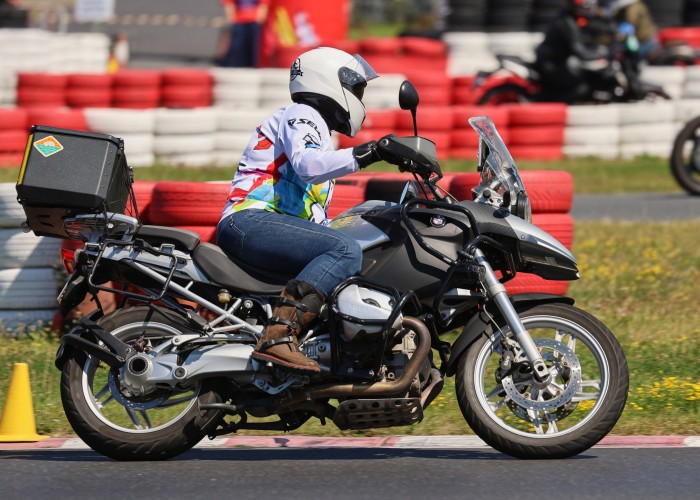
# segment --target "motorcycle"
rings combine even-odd
[[[670,158],[670,167],[672,174],[681,187],[685,189],[690,195],[700,195],[700,139],[698,136],[698,129],[700,129],[700,117],[696,117],[685,124],[675,138]]]
[[[586,103],[601,104],[616,102],[629,102],[647,99],[672,99],[661,86],[640,80],[636,51],[637,41],[632,30],[620,28],[619,34],[622,38],[614,44],[608,57],[589,61],[576,61],[577,69],[583,81],[587,82],[590,88],[589,92],[571,104],[582,104]],[[571,96],[556,89],[549,88],[542,82],[535,63],[527,61],[519,57],[499,54],[496,58],[499,66],[493,71],[479,71],[473,85],[474,89],[485,88],[478,100],[479,105],[493,105],[518,102],[554,102],[571,100]],[[485,87],[489,77],[495,74],[505,77],[505,81],[489,88]]]
[[[531,223],[530,202],[512,158],[489,117],[475,117],[468,120],[480,138],[477,167],[482,181],[473,191],[473,200],[457,200],[439,186],[442,175],[433,141],[417,136],[385,138],[400,171],[412,174],[398,202],[365,201],[336,217],[330,225],[359,240],[364,252],[362,272],[342,282],[327,299],[320,315],[299,337],[300,350],[321,364],[321,374],[288,371],[250,357],[288,277],[251,268],[188,231],[140,224],[138,217],[114,212],[68,214],[62,226],[67,236],[84,241],[71,260],[75,268],[58,298],[63,311],[69,310],[90,294],[105,290],[122,296],[119,309],[106,315],[99,306],[62,337],[55,363],[61,374],[61,396],[66,416],[76,434],[96,452],[118,460],[163,460],[187,451],[206,436],[210,438],[246,429],[290,432],[314,417],[344,430],[371,429],[418,424],[442,389],[445,377],[455,376],[457,399],[465,421],[486,443],[506,454],[524,459],[567,458],[587,450],[610,432],[624,409],[628,388],[628,367],[618,340],[597,318],[576,307],[570,297],[532,293],[509,296],[503,284],[522,271],[548,279],[573,280],[579,277],[575,257],[559,241]],[[408,81],[399,90],[400,107],[416,116],[419,95]],[[444,340],[446,332],[461,331],[453,343]],[[26,223],[36,232],[38,223],[30,217]]]

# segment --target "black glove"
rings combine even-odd
[[[358,163],[359,168],[362,169],[381,160],[381,158],[377,149],[377,141],[372,140],[366,143],[357,145],[353,149],[353,155]]]
[[[392,139],[396,137],[394,134],[389,134],[384,136],[378,141],[376,146],[377,152],[381,160],[385,161],[388,163],[399,166],[402,162],[402,158],[398,156],[390,149],[390,145],[392,141]]]

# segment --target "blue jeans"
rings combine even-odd
[[[233,214],[219,222],[217,229],[217,240],[220,247],[227,253],[252,266],[272,271],[278,271],[285,274],[296,274],[296,279],[309,283],[326,296],[345,279],[356,274],[361,270],[362,252],[360,245],[356,240],[335,229],[293,216],[256,209],[248,209]]]
[[[261,25],[255,22],[249,23],[237,23],[231,26],[229,47],[225,56],[222,62],[222,66],[227,67],[257,67],[258,65],[261,29]]]

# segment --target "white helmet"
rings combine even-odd
[[[330,120],[329,127],[353,138],[360,129],[365,118],[365,107],[361,100],[368,81],[378,76],[367,62],[359,55],[351,55],[341,50],[327,47],[320,47],[308,51],[300,55],[291,66],[290,75],[290,93],[293,101],[311,104]]]

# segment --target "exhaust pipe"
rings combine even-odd
[[[285,407],[290,406],[300,401],[351,396],[361,398],[374,398],[392,396],[406,392],[409,388],[424,361],[428,356],[431,346],[430,334],[425,324],[416,318],[412,317],[404,317],[401,325],[415,332],[418,337],[418,345],[415,352],[408,362],[404,371],[400,377],[393,381],[387,382],[378,382],[371,385],[361,384],[335,384],[311,388],[302,395],[284,403]]]

